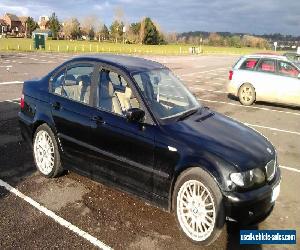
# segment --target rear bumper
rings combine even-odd
[[[269,185],[268,184],[258,189],[242,193],[237,192],[224,194],[225,208],[226,212],[226,216],[228,220],[235,221],[243,225],[247,225],[256,224],[262,221],[268,217],[272,211],[276,202],[272,200],[273,189],[280,184],[281,176],[279,168],[277,168],[276,175]]]
[[[33,126],[31,120],[29,120],[27,116],[26,116],[21,112],[20,111],[18,115],[19,121],[19,125],[22,137],[25,142],[32,147],[32,140],[33,136],[32,132],[33,130]]]
[[[229,94],[234,95],[232,96],[237,96],[238,94],[238,90],[237,85],[236,87],[233,81],[228,81],[226,84],[226,90],[228,93]]]

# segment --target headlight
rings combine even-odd
[[[230,176],[231,181],[239,187],[248,188],[256,184],[260,184],[264,182],[265,180],[265,175],[263,171],[260,169],[258,168],[247,171],[238,173],[231,173]]]

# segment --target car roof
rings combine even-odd
[[[286,56],[274,54],[268,53],[255,53],[257,54],[246,55],[243,57],[248,58],[262,58],[277,59],[288,61],[286,57]]]
[[[100,62],[109,64],[113,66],[121,68],[126,70],[130,73],[147,71],[152,70],[158,69],[162,69],[166,68],[165,66],[157,62],[138,57],[132,56],[117,55],[109,54],[87,54],[89,55],[84,55],[78,56],[70,60],[71,61],[77,61],[84,60]]]

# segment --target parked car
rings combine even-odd
[[[244,105],[251,105],[256,101],[264,101],[268,102],[300,106],[300,69],[297,65],[290,61],[284,56],[258,54],[254,55],[242,56],[235,64],[229,74],[229,81],[227,85],[227,90],[230,94],[239,98],[240,102]]]
[[[300,54],[299,54],[295,52],[288,52],[282,55],[288,58],[287,59],[291,61],[297,65],[299,68],[300,66]]]
[[[24,138],[33,148],[33,155],[37,169],[48,178],[57,177],[64,169],[73,170],[91,178],[136,195],[165,210],[175,213],[179,227],[188,238],[196,243],[208,245],[216,240],[223,228],[226,219],[246,224],[256,223],[267,217],[273,208],[280,189],[281,176],[277,161],[276,150],[268,140],[256,131],[240,123],[201,105],[168,68],[156,62],[134,57],[106,55],[78,57],[64,63],[39,80],[31,80],[24,83],[19,116],[21,131]]]

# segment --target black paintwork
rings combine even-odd
[[[25,139],[31,142],[35,130],[41,123],[47,123],[59,139],[60,149],[64,167],[77,171],[89,177],[109,184],[143,198],[164,209],[171,210],[171,200],[173,188],[177,178],[181,172],[190,167],[200,167],[204,169],[215,179],[223,194],[228,216],[234,217],[230,211],[240,203],[246,201],[252,203],[264,196],[270,201],[270,191],[275,183],[265,183],[263,187],[250,191],[245,190],[239,191],[228,185],[229,173],[243,171],[259,167],[263,169],[268,162],[276,157],[275,149],[267,139],[252,129],[232,119],[204,107],[188,117],[179,121],[160,122],[152,113],[137,88],[136,84],[131,76],[133,72],[144,71],[166,67],[158,63],[134,57],[124,56],[100,55],[102,56],[86,56],[73,59],[63,64],[39,80],[25,82],[23,90],[25,102],[25,108],[19,113],[19,117],[22,133]],[[101,110],[95,107],[93,97],[88,106],[62,97],[49,92],[49,81],[54,74],[70,64],[79,62],[90,62],[95,64],[97,71],[103,66],[117,70],[126,78],[141,103],[148,119],[143,123],[129,121],[124,117]],[[247,196],[248,192],[256,192],[255,196]],[[264,209],[265,213],[269,212],[271,205]],[[278,170],[275,177],[280,180],[280,174]],[[95,90],[92,87],[92,98]],[[271,149],[271,153],[266,150]]]

